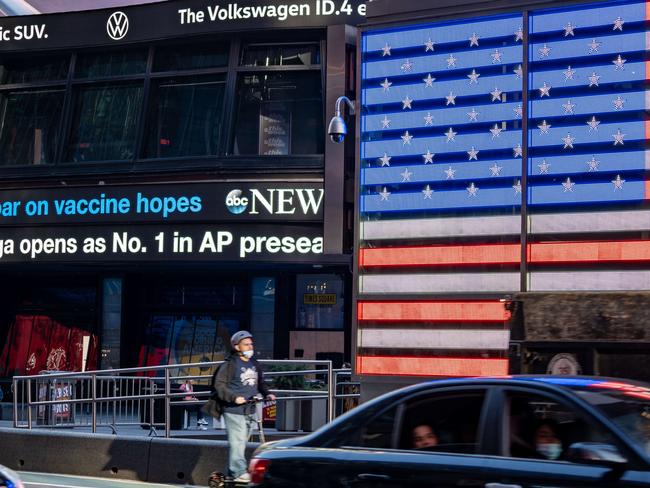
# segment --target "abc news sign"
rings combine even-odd
[[[130,186],[109,186],[30,189],[0,191],[0,226],[64,225],[75,224],[137,223],[230,222],[245,223],[266,222],[302,222],[323,224],[324,193],[323,184],[310,182],[274,182],[260,183],[242,182],[220,183],[169,184]]]

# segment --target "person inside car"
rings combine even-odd
[[[437,446],[439,441],[438,437],[433,429],[430,425],[426,424],[421,424],[412,429],[412,444],[413,448],[418,450],[431,448]]]
[[[559,435],[558,423],[550,419],[545,419],[538,423],[534,432],[534,443],[536,452],[542,459],[555,460],[561,458],[563,451],[563,445]]]

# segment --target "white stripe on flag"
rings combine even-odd
[[[363,294],[400,293],[426,294],[446,292],[514,292],[520,289],[520,273],[504,272],[502,273],[456,273],[406,274],[391,275],[387,274],[375,275],[360,275],[359,280],[359,292]]]
[[[590,212],[530,215],[530,230],[531,234],[552,233],[572,233],[595,232],[638,231],[647,231],[650,227],[650,210],[640,210],[636,211]]]
[[[366,348],[407,348],[411,349],[415,347],[419,349],[474,349],[507,350],[509,345],[509,330],[441,330],[395,329],[362,328],[360,332],[360,339],[358,346]]]
[[[529,277],[529,291],[607,291],[630,290],[650,290],[650,271],[573,271],[569,272],[530,272]]]
[[[424,219],[385,220],[377,221],[361,222],[360,239],[368,241],[374,240],[434,238],[441,237],[464,236],[518,235],[521,231],[521,216],[489,216],[487,217],[451,217]]]

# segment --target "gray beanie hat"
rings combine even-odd
[[[231,344],[233,347],[240,343],[243,340],[247,338],[251,338],[253,337],[251,333],[247,331],[243,330],[239,331],[232,335],[231,340]]]

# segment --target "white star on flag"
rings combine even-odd
[[[503,53],[501,52],[497,49],[495,49],[494,53],[491,54],[492,60],[492,64],[499,63],[503,62],[502,61],[502,59]]]
[[[394,83],[390,82],[387,78],[379,85],[383,88],[383,92],[387,92],[390,90],[390,86]]]
[[[522,65],[518,65],[513,71],[513,72],[516,76],[516,79],[521,79],[523,76],[523,72]]]
[[[404,135],[400,136],[403,141],[403,145],[410,145],[413,138],[413,136],[408,133],[410,132],[406,131]]]
[[[390,166],[390,161],[392,158],[385,153],[384,154],[379,160],[380,162],[382,167],[386,166]]]
[[[619,54],[616,59],[611,62],[615,65],[615,70],[624,70],[624,65],[626,61],[626,59],[622,58],[620,54]]]
[[[493,139],[500,136],[500,133],[504,130],[497,125],[499,124],[494,124],[494,125],[490,130],[490,131],[492,135],[492,139]]]
[[[575,185],[574,181],[573,183],[570,178],[566,178],[568,179],[564,182],[562,182],[562,185],[565,193],[568,192],[573,192],[573,190]]]
[[[495,87],[493,91],[491,92],[490,93],[492,97],[492,102],[501,100],[501,96],[503,92],[503,91],[498,89],[498,87]]]
[[[602,43],[597,41],[595,40],[597,39],[592,39],[592,42],[588,44],[589,50],[589,54],[596,53]]]
[[[472,182],[466,189],[468,192],[470,197],[476,197],[479,189],[479,187],[475,186],[476,185]]]
[[[513,146],[513,157],[523,157],[523,149],[521,145],[521,144],[518,143],[514,148]]]
[[[523,32],[523,27],[519,27],[519,29],[514,33],[515,37],[515,42],[522,41],[523,41],[523,37],[524,33]]]
[[[433,158],[435,155],[433,152],[432,154],[428,148],[426,154],[423,154],[422,156],[424,160],[424,164],[431,163],[433,163]]]
[[[432,199],[432,195],[434,191],[430,188],[430,185],[427,185],[423,191],[422,189],[423,196],[424,194],[424,199]]]
[[[564,104],[562,105],[564,109],[565,114],[574,114],[574,109],[576,105],[572,103],[570,99],[569,99],[566,104]]]
[[[472,35],[469,39],[470,45],[470,47],[475,46],[479,46],[479,37],[476,33],[472,33]]]
[[[446,102],[446,106],[451,105],[449,104],[455,105],[455,101],[456,95],[452,94],[454,93],[450,91],[448,95],[446,97],[445,95]]]
[[[405,59],[407,60],[401,65],[400,69],[405,73],[411,72],[413,68],[413,64],[409,59]]]
[[[544,80],[543,85],[543,86],[539,88],[540,96],[540,97],[544,97],[545,96],[550,97],[550,91],[552,87],[553,86],[548,85]]]
[[[614,136],[614,145],[624,145],[624,138],[627,134],[622,133],[620,129],[617,129],[617,133],[612,135],[613,138]]]
[[[538,165],[539,171],[540,169],[540,174],[548,174],[548,171],[551,165],[549,162],[548,164],[546,160],[541,160],[543,161],[539,164]]]
[[[489,168],[491,172],[490,176],[493,177],[500,176],[502,168],[504,167],[498,166],[496,160],[493,165],[494,166],[489,167]]]
[[[446,179],[454,179],[456,170],[453,170],[451,166],[448,166],[450,167],[446,170],[444,170],[444,172],[446,175]]]
[[[516,117],[518,118],[522,118],[523,116],[523,109],[522,105],[519,105],[513,109],[514,112]]]
[[[598,126],[600,123],[601,122],[594,117],[596,116],[592,116],[592,118],[586,122],[589,127],[589,132],[594,131],[598,131]]]
[[[542,124],[538,125],[541,134],[548,134],[549,132],[550,127],[552,127],[552,125],[547,123],[546,120],[543,120]]]
[[[427,77],[422,80],[425,83],[425,87],[432,87],[434,82],[436,78],[432,77],[430,73],[429,73]]]
[[[599,170],[599,163],[601,163],[597,160],[596,159],[593,155],[591,160],[587,161],[588,171],[590,172],[594,172]]]
[[[626,100],[622,99],[619,94],[616,99],[612,101],[615,110],[620,110],[624,108],[624,103],[625,105]]]
[[[594,71],[588,78],[589,80],[589,87],[595,86],[599,86],[599,80],[601,76],[596,74]]]
[[[402,182],[408,182],[413,174],[413,173],[408,170],[408,168],[405,168],[404,172],[400,173],[400,175],[402,178]]]
[[[575,36],[574,31],[575,27],[570,21],[565,27],[564,37],[566,37],[570,35],[574,37]]]
[[[519,181],[518,179],[512,187],[515,191],[515,195],[520,194],[521,194],[522,190],[522,187],[520,179]]]
[[[447,138],[446,142],[455,141],[455,137],[457,134],[457,132],[454,132],[452,127],[450,127],[448,131],[444,134],[448,137]]]
[[[575,140],[576,139],[570,135],[572,134],[569,133],[563,138],[562,139],[564,143],[564,149],[570,148],[573,149],[573,144]]]
[[[540,58],[549,57],[551,50],[551,48],[546,45],[548,44],[544,44],[543,47],[538,49],[538,50],[540,57]]]
[[[403,101],[402,99],[403,106],[403,110],[407,109],[412,109],[412,107],[411,105],[413,101],[413,99],[412,99],[407,95],[405,99]]]
[[[383,119],[381,121],[382,125],[382,129],[388,129],[390,126],[390,119],[388,119],[386,115],[385,115]]]
[[[613,29],[611,30],[618,30],[622,32],[623,30],[623,24],[626,22],[619,16],[614,22]]]
[[[434,49],[434,41],[430,40],[432,39],[430,38],[425,42],[424,47],[425,45],[425,52],[432,51],[433,53]]]
[[[480,76],[480,74],[475,71],[477,70],[473,69],[471,73],[467,75],[471,84],[473,83],[478,84],[478,79]]]
[[[472,111],[467,113],[470,122],[478,122],[477,116],[481,114],[478,112],[473,108],[472,107]]]
[[[478,160],[477,156],[480,151],[475,149],[475,148],[473,145],[470,151],[467,151],[468,156],[468,160]]]
[[[425,117],[424,116],[425,127],[428,126],[433,126],[433,123],[434,119],[430,112],[429,111]]]
[[[624,189],[623,188],[623,184],[624,184],[626,180],[622,179],[621,179],[620,175],[617,175],[615,179],[610,181],[614,184],[614,189],[615,191]]]
[[[457,58],[454,57],[453,54],[450,54],[448,58],[446,59],[447,63],[447,68],[456,67],[456,64]]]
[[[380,198],[381,196],[380,201],[388,201],[389,197],[391,193],[388,191],[386,187],[384,187],[382,191],[383,192],[379,192]]]
[[[575,70],[571,68],[570,64],[565,72],[564,70],[565,80],[565,81],[574,79]]]
[[[382,57],[391,55],[391,46],[386,43],[384,47],[382,49]]]

